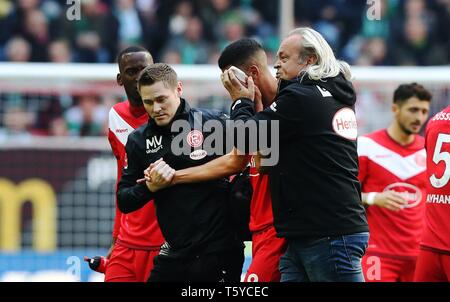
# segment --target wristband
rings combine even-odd
[[[370,206],[374,204],[374,200],[377,194],[376,192],[371,192],[369,193],[368,194],[366,200],[366,204]]]

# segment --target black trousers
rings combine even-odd
[[[205,254],[200,254],[189,257],[176,258],[164,255],[159,255],[154,258],[154,267],[147,282],[240,282],[244,260],[244,247],[237,247],[231,249]]]

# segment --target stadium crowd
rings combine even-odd
[[[51,62],[114,63],[119,51],[131,45],[141,45],[150,50],[156,62],[165,62],[169,64],[216,64],[220,52],[231,42],[244,37],[255,37],[263,46],[268,56],[268,62],[272,65],[281,38],[278,32],[278,21],[279,1],[221,0],[81,0],[81,21],[69,21],[65,13],[69,7],[66,1],[48,0],[0,0],[0,62]],[[295,26],[310,26],[322,34],[330,44],[338,57],[354,65],[366,66],[395,65],[422,66],[449,64],[450,44],[449,40],[450,0],[381,0],[381,20],[374,22],[367,17],[368,7],[364,1],[340,0],[318,0],[314,1],[295,1]],[[108,109],[118,100],[96,95],[67,96],[34,94],[2,91],[0,95],[0,139],[11,135],[26,137],[32,135],[99,136],[105,134]]]

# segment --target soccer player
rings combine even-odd
[[[109,255],[109,261],[106,267],[105,282],[146,282],[153,267],[153,258],[159,253],[160,247],[164,241],[156,219],[154,205],[151,201],[138,211],[124,215],[116,207],[116,215],[114,223],[113,242]],[[142,69],[154,63],[151,55],[146,49],[139,47],[129,47],[121,52],[118,56],[119,73],[117,77],[117,83],[124,87],[128,100],[117,104],[112,108],[109,114],[109,130],[108,139],[117,161],[118,180],[120,180],[123,168],[127,166],[125,147],[129,135],[135,129],[148,122],[148,115],[143,105],[142,100],[137,90],[137,78]]]
[[[270,192],[268,175],[259,171],[256,164],[259,159],[255,156],[251,159],[250,178],[253,189],[250,212],[250,230],[252,233],[252,262],[246,274],[244,281],[249,282],[280,282],[279,264],[280,258],[285,251],[286,243],[284,238],[277,238],[275,229],[273,223],[272,204]],[[231,66],[236,66],[247,74],[252,77],[262,96],[262,109],[270,106],[277,93],[277,81],[270,73],[265,52],[259,43],[252,39],[242,39],[232,43],[225,48],[220,57],[218,63],[221,70],[224,71]]]
[[[413,280],[423,227],[425,205],[426,167],[426,155],[424,147],[424,139],[418,134],[428,117],[431,98],[431,94],[421,85],[415,83],[400,85],[394,93],[392,109],[394,119],[388,128],[360,137],[358,143],[358,152],[360,168],[359,176],[362,186],[362,201],[367,207],[367,213],[370,232],[369,246],[362,262],[366,281],[399,282],[407,282]]]
[[[421,249],[418,257],[416,271],[414,280],[420,282],[450,282],[450,105],[432,118],[427,126],[425,140],[427,155],[427,192],[426,215],[424,233],[421,243]]]
[[[201,165],[218,157],[220,155],[199,148],[205,148],[204,143],[214,133],[205,129],[205,123],[210,122],[224,126],[227,118],[224,114],[210,110],[191,109],[188,102],[181,98],[183,90],[182,83],[178,81],[176,72],[168,65],[159,63],[144,68],[138,80],[138,88],[147,112],[151,117],[148,123],[140,127],[130,135],[126,145],[128,164],[123,170],[117,191],[119,209],[124,213],[130,213],[140,209],[154,199],[158,221],[167,243],[155,259],[149,282],[175,281],[182,282],[207,281],[211,282],[228,281],[239,282],[244,259],[242,242],[238,240],[230,219],[231,215],[228,205],[228,181],[224,178],[203,183],[177,185],[167,188],[159,184],[167,178],[172,179],[175,170]],[[151,182],[137,183],[144,175],[144,171],[153,163],[164,170],[161,176],[151,176]]]

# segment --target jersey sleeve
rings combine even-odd
[[[368,174],[368,170],[369,160],[367,146],[365,137],[360,137],[358,138],[357,149],[358,153],[359,169],[358,178],[361,183],[362,190],[364,193],[364,186],[366,178]]]
[[[123,165],[123,160],[121,160],[117,139],[114,134],[110,129],[108,133],[108,140],[110,144],[113,153],[116,159],[117,165],[117,174],[116,187],[116,191],[117,193],[118,182],[119,182],[122,169]],[[115,205],[116,209],[115,211],[115,215],[112,238],[116,238],[118,237],[120,232],[121,222],[122,213],[118,208],[117,202],[117,198],[115,198]]]

